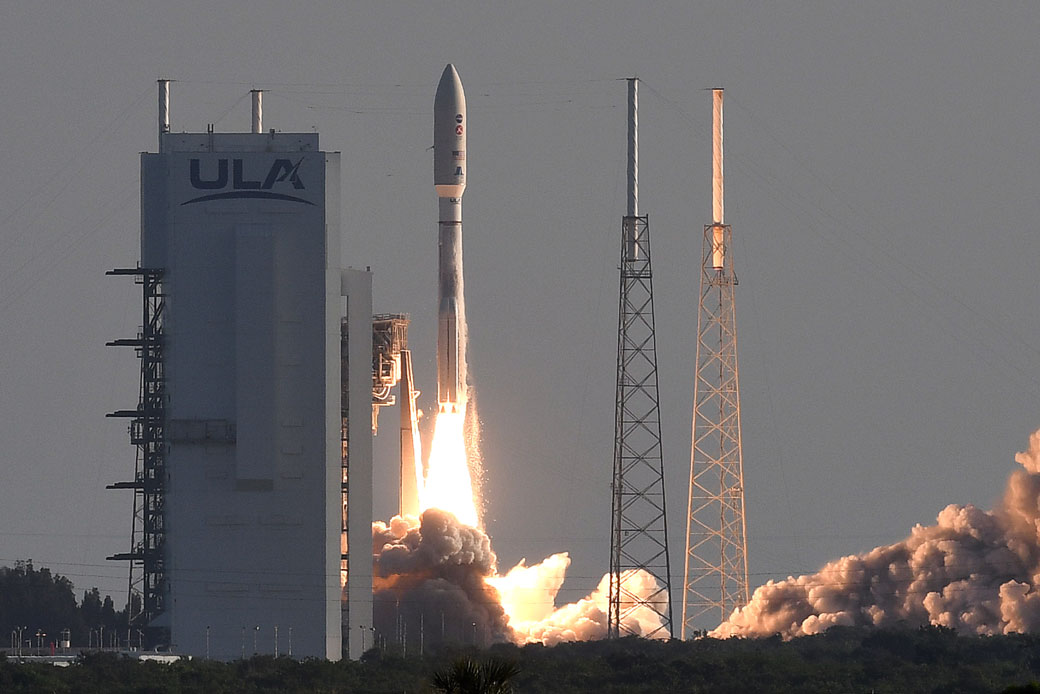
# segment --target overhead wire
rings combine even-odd
[[[1040,351],[1034,348],[1016,332],[1008,332],[1005,327],[995,322],[988,316],[977,311],[970,305],[953,293],[948,291],[948,287],[937,282],[927,273],[906,263],[896,254],[892,254],[883,247],[873,249],[876,254],[906,270],[917,279],[919,283],[926,285],[936,293],[947,300],[955,303],[958,307],[978,317],[990,327],[1000,332],[1006,332],[1014,338],[1016,342],[1026,347],[1031,354],[1040,355]],[[76,235],[72,246],[64,249],[62,257],[66,255],[80,243],[97,231],[113,216],[123,210],[128,202],[137,194],[135,190],[121,200],[116,209],[112,210],[87,232]],[[427,110],[413,110],[406,108],[399,109],[395,107],[364,107],[359,110],[348,107],[324,106],[311,104],[309,108],[325,108],[331,110],[342,110],[357,113],[398,113],[406,115],[425,114]],[[503,104],[490,107],[515,111],[518,106],[540,107],[550,105],[570,107],[576,105],[586,108],[615,108],[609,105],[592,106],[578,102],[572,99],[554,101],[530,102],[515,104]],[[753,162],[744,161],[743,165],[762,183],[779,191],[785,187],[781,179],[756,166]],[[840,220],[795,190],[795,198],[799,199],[802,204],[813,208],[822,217],[836,223],[838,230],[845,232],[844,227]],[[71,232],[60,237],[47,248],[35,254],[15,271],[19,273],[43,254],[51,251],[56,243],[62,243],[76,232]],[[20,293],[16,295],[8,295],[5,302],[0,303],[0,311],[5,309],[18,300],[40,279],[38,279]],[[834,199],[844,202],[826,182],[822,180],[812,171],[811,167],[803,166],[810,176],[834,195]],[[68,179],[46,204],[50,205],[56,199],[62,195],[74,179],[74,175],[70,175]],[[297,94],[306,95],[306,91],[294,92],[277,90],[278,83],[273,83],[275,94],[290,100]],[[28,205],[33,203],[33,199],[26,199],[7,216],[8,221],[19,213]],[[117,115],[116,120],[121,122],[136,106],[137,99]],[[919,290],[903,282],[898,277],[894,280],[901,288],[922,296]],[[663,96],[652,86],[647,84],[648,90],[656,94],[666,103],[670,103],[675,107],[681,109],[679,105]],[[73,159],[65,168],[60,169],[51,176],[44,188],[50,185],[72,164]],[[227,116],[245,97],[244,94],[239,100],[220,117],[217,122]],[[820,229],[813,224],[808,225],[816,233],[822,237],[828,236],[827,232]],[[952,337],[960,341],[963,337],[958,336],[955,330],[943,329]],[[507,83],[513,85],[522,84],[565,84],[565,82],[552,83],[548,82],[541,82],[521,83]],[[798,215],[798,212],[785,204],[781,203],[784,208],[793,215]],[[1019,366],[1010,360],[1006,360],[1004,365],[1009,365],[1017,371]],[[104,133],[103,131],[94,137],[88,147],[92,146]],[[206,84],[250,84],[211,81]],[[777,144],[793,155],[780,140],[776,139]],[[850,211],[857,216],[863,216],[853,207],[849,206]],[[848,248],[855,249],[855,245],[845,240],[844,245]],[[612,82],[612,80],[589,80],[588,83],[599,82]],[[1030,377],[1033,384],[1040,385],[1040,381],[1034,377]],[[842,238],[832,232],[832,240]],[[935,297],[929,297],[928,302],[936,303]],[[82,164],[73,171],[73,174],[80,171]],[[294,86],[301,86],[301,83],[285,83]],[[775,571],[768,574],[751,574],[754,575],[775,575]],[[872,267],[885,264],[871,263]],[[376,85],[399,87],[403,85]],[[37,199],[43,193],[34,193]],[[572,578],[597,578],[576,576]],[[304,100],[295,102],[306,105]],[[331,86],[343,86],[341,83]],[[1002,314],[1003,319],[1008,320],[1006,316]],[[793,189],[787,187],[788,193]],[[150,87],[146,93],[152,92]],[[770,407],[774,406],[770,399]],[[738,102],[736,107],[741,108]],[[491,98],[489,94],[484,96]]]
[[[21,264],[16,272],[24,269],[37,260],[45,255],[58,252],[54,259],[61,260],[67,257],[83,242],[105,227],[117,215],[129,207],[139,194],[137,190],[131,189],[103,216],[94,225],[83,228],[74,227],[57,237],[47,246],[32,255]],[[0,304],[0,314],[18,302],[38,285],[48,277],[43,273],[37,273],[29,280],[21,283],[18,291],[6,293]]]
[[[881,245],[869,243],[864,236],[848,233],[847,222],[835,216],[807,197],[804,192],[786,183],[784,179],[768,171],[765,167],[731,152],[727,154],[728,161],[735,161],[740,171],[759,182],[765,192],[774,197],[774,203],[789,212],[799,225],[811,231],[819,238],[844,248],[838,252],[847,259],[850,270],[869,280],[873,279],[865,267],[886,280],[878,285],[898,302],[911,294],[933,309],[919,318],[932,324],[954,341],[968,349],[979,361],[994,366],[1001,365],[1040,388],[1040,377],[1034,375],[1035,369],[1019,364],[995,345],[985,349],[967,339],[954,327],[959,322],[943,307],[944,300],[952,300],[959,307],[993,328],[995,332],[1018,335],[1005,326],[999,326],[983,313],[975,309],[949,288],[940,286],[927,275]],[[707,126],[680,104],[662,94],[653,85],[647,85],[649,90],[678,113],[687,123],[696,138],[702,138]],[[829,223],[826,232],[809,216],[790,207],[793,202],[811,210]],[[927,295],[907,282],[911,276],[933,291]],[[821,181],[808,164],[799,160],[799,170],[808,171],[815,181]],[[881,256],[885,261],[861,262],[872,253]],[[883,271],[891,266],[903,268],[904,273],[887,273]],[[843,199],[830,185],[825,186],[837,201]],[[852,205],[846,205],[855,218],[860,216]],[[1040,350],[1029,345],[1029,351],[1040,357]],[[789,154],[791,149],[776,140]],[[731,95],[727,95],[727,102],[735,102]],[[895,287],[905,290],[903,294],[896,292]],[[736,107],[744,111],[737,100]]]
[[[791,500],[791,492],[787,480],[786,467],[784,463],[782,444],[777,442],[779,431],[776,422],[775,408],[770,381],[768,366],[763,370],[766,388],[767,413],[772,430],[772,440],[775,453],[773,457],[781,480],[781,488],[786,509],[786,518],[793,518],[797,516],[793,511],[794,506]],[[689,117],[688,124],[692,125],[692,117],[678,104],[664,95],[651,84],[646,84],[648,90],[663,103],[683,115]],[[706,143],[710,141],[703,133],[707,126],[692,127],[696,139]],[[739,233],[737,237],[742,244],[741,253],[745,263],[750,265],[750,258],[744,243],[745,235]],[[751,313],[758,314],[755,299],[756,293],[752,290],[749,294]],[[803,547],[795,534],[796,544],[796,557],[801,558],[804,554]],[[760,349],[767,359],[769,353],[769,349]],[[682,574],[679,586],[684,584],[686,576]],[[744,532],[751,532],[749,527]],[[690,475],[694,474],[691,467]],[[700,267],[695,262],[694,267]],[[700,271],[697,275],[699,280]]]
[[[1010,327],[1014,322],[1011,318],[1001,312],[999,307],[993,307],[989,310],[998,312],[1005,321],[1006,325],[996,325],[990,317],[990,311],[978,311],[955,293],[950,292],[948,287],[920,266],[906,263],[900,255],[889,252],[885,246],[881,245],[877,249],[891,262],[899,265],[906,271],[916,275],[925,283],[944,294],[949,294],[949,298],[965,310],[972,313],[980,320],[1001,332],[1006,332],[1016,339],[1020,344],[1035,355],[1040,357],[1040,350]],[[815,183],[828,191],[828,198],[839,202],[852,214],[862,220],[867,220],[870,215],[838,192],[826,178],[817,174],[812,166],[795,151],[791,149],[767,123],[760,121],[752,110],[743,106],[741,101],[730,98],[731,103],[744,113],[748,120],[761,130],[790,156],[802,166],[802,170],[812,178]],[[941,234],[935,236],[938,242],[944,242],[944,238]]]
[[[152,87],[148,87],[131,100],[89,138],[82,148],[49,176],[46,181],[38,186],[18,204],[4,216],[2,225],[6,226],[23,210],[31,205],[35,208],[33,214],[26,222],[27,228],[29,222],[48,208],[56,199],[60,197],[87,165],[93,162],[92,156],[96,151],[96,145],[102,145],[120,133],[120,129],[130,116],[144,103],[145,97],[152,93]],[[36,208],[37,202],[59,178],[67,174],[57,192],[50,193],[47,202]],[[20,240],[19,235],[6,239],[7,244],[11,244]],[[31,228],[21,235],[31,233]]]

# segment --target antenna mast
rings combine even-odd
[[[627,213],[622,224],[614,460],[613,471],[608,639],[631,635],[657,638],[672,634],[669,561],[661,439],[649,227],[647,216],[638,216],[638,78],[631,78],[627,80],[629,97]],[[629,618],[633,613],[657,613],[661,626],[648,632],[638,629]],[[648,574],[656,581],[648,595],[638,589],[640,572]]]
[[[749,599],[737,349],[734,288],[738,283],[733,270],[731,230],[724,217],[723,118],[723,89],[713,89],[713,224],[704,225],[694,391],[689,502],[688,506],[681,638],[692,637],[699,618],[723,621],[731,611],[746,604]]]

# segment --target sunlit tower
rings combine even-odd
[[[713,89],[713,223],[704,227],[700,284],[693,413],[689,502],[688,506],[682,614],[682,639],[692,636],[696,624],[703,619],[725,619],[733,609],[746,604],[749,598],[745,509],[734,289],[738,282],[733,270],[731,227],[724,221],[723,89]]]
[[[608,636],[614,638],[631,634],[650,637],[672,634],[669,558],[666,527],[665,496],[661,439],[652,279],[648,217],[638,213],[638,79],[628,80],[629,105],[627,213],[622,223],[614,459],[612,489],[611,545]],[[661,626],[649,633],[633,632],[625,623],[630,614],[648,610],[660,616]],[[635,590],[636,570],[648,572],[656,581],[656,589],[647,595]]]

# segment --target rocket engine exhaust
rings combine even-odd
[[[466,102],[462,83],[454,66],[450,63],[444,70],[436,91],[434,109],[434,182],[439,201],[438,241],[439,249],[437,372],[439,409],[443,412],[458,412],[466,396],[465,373],[465,335],[462,328],[462,289],[463,285],[462,244],[462,198],[466,185]]]
[[[373,622],[377,637],[390,638],[407,650],[429,643],[448,643],[486,646],[496,642],[556,644],[560,642],[603,638],[607,635],[609,573],[587,597],[564,606],[555,604],[571,559],[563,551],[529,567],[524,559],[506,573],[500,575],[490,537],[481,524],[479,420],[467,370],[467,330],[463,283],[461,199],[466,186],[466,105],[462,85],[454,65],[447,65],[436,90],[434,117],[434,181],[439,201],[438,410],[424,473],[416,482],[418,516],[406,514],[373,524],[374,594]],[[647,608],[641,604],[664,594],[655,577],[642,570],[631,570],[620,577],[632,602],[622,603],[626,633],[664,636],[660,616],[664,607]]]

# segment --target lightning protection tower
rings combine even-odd
[[[733,270],[730,226],[724,220],[723,131],[723,89],[714,89],[713,94],[713,223],[704,227],[701,268],[692,433],[690,487],[688,508],[682,615],[682,638],[693,637],[695,625],[703,618],[721,620],[748,601],[748,573],[740,417],[740,407],[734,289],[738,282]]]
[[[608,636],[612,638],[628,635],[659,637],[672,634],[669,556],[667,538],[653,297],[648,217],[638,213],[638,79],[627,79],[629,98],[627,214],[622,223],[614,459],[612,489],[612,512]],[[659,616],[660,626],[645,634],[631,617],[637,614],[647,616],[648,612]],[[649,574],[656,583],[649,593],[641,589],[640,571]]]

